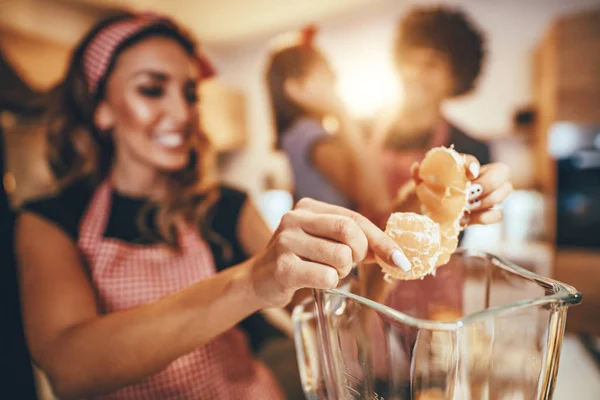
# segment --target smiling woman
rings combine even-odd
[[[48,377],[59,398],[154,399],[282,399],[282,394],[270,371],[252,356],[251,350],[272,330],[252,314],[265,309],[285,307],[300,288],[331,288],[371,252],[389,262],[400,251],[391,239],[365,218],[346,209],[310,200],[300,201],[295,209],[285,214],[277,230],[273,234],[245,194],[221,185],[212,176],[211,149],[198,124],[197,86],[213,73],[194,43],[174,22],[155,16],[126,14],[97,24],[76,49],[47,121],[53,170],[60,186],[55,196],[26,203],[17,220],[16,241],[25,329],[32,358]]]
[[[115,186],[122,186],[121,180],[130,180],[123,192],[133,195],[139,195],[156,183],[169,193],[164,206],[159,208],[159,233],[173,245],[176,239],[168,234],[172,227],[172,214],[186,210],[188,215],[195,214],[194,208],[200,206],[200,196],[206,197],[205,202],[212,197],[206,196],[214,184],[208,175],[210,158],[209,145],[205,136],[198,131],[197,86],[199,79],[211,77],[213,70],[202,57],[195,57],[195,43],[175,25],[148,18],[132,21],[126,18],[114,21],[112,31],[103,30],[101,25],[97,35],[91,35],[75,52],[72,65],[65,81],[62,101],[56,103],[58,108],[52,111],[50,126],[51,163],[58,179],[66,184],[92,173],[97,181],[105,180],[113,162],[126,165],[114,169],[112,178]],[[72,107],[79,112],[65,112],[64,105]],[[165,171],[174,174],[174,179],[166,179]],[[143,167],[154,163],[158,168],[148,169]],[[75,126],[86,127],[85,131],[73,130]],[[161,118],[166,111],[171,118]],[[135,176],[134,180],[124,174]],[[178,205],[172,204],[176,197]],[[89,127],[89,119],[94,121]],[[93,140],[88,140],[90,132]]]

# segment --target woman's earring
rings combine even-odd
[[[112,111],[109,106],[105,103],[101,103],[95,110],[94,119],[94,123],[100,132],[109,132],[112,127],[114,123],[114,119]]]

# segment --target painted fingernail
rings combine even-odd
[[[401,250],[397,249],[392,252],[392,253],[391,257],[394,264],[401,269],[406,272],[410,271],[412,267],[409,260],[407,258]]]
[[[472,210],[478,209],[481,205],[481,200],[472,200],[470,201],[469,202],[469,209]]]
[[[481,184],[472,184],[470,188],[469,197],[468,195],[468,200],[474,200],[478,198],[482,194],[483,190],[483,188]]]
[[[474,178],[477,178],[479,175],[480,170],[480,166],[478,163],[474,162],[473,162],[469,165],[469,169]]]

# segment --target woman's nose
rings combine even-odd
[[[175,94],[168,97],[165,102],[165,114],[173,123],[178,124],[184,124],[189,121],[191,116],[194,111],[195,104],[190,104],[185,98],[182,94]]]
[[[410,81],[417,81],[421,79],[422,71],[423,70],[416,65],[412,64],[405,64],[402,70],[402,73],[405,80]]]

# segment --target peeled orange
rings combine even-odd
[[[442,247],[442,253],[437,262],[438,266],[447,263],[458,244],[458,235],[462,229],[460,222],[467,209],[470,183],[466,173],[466,167],[464,158],[452,148],[438,147],[431,150],[426,154],[419,167],[419,177],[421,181],[416,187],[416,195],[421,203],[422,213],[438,223],[440,228]]]
[[[387,278],[407,280],[421,279],[435,270],[438,258],[441,253],[441,237],[439,227],[435,222],[428,217],[414,213],[393,213],[388,220],[385,232],[398,244],[412,265],[411,271],[406,272],[396,266],[390,265],[378,258],[378,262]]]
[[[408,272],[379,261],[387,279],[421,279],[426,275],[434,272],[437,267],[447,263],[458,245],[458,236],[462,229],[461,220],[467,210],[470,182],[466,173],[465,158],[452,148],[439,147],[429,150],[420,164],[418,173],[419,183],[415,185],[414,181],[399,192],[399,204],[408,196],[408,191],[414,192],[420,204],[422,215],[414,213],[395,213],[390,216],[385,232],[396,241],[412,264],[412,269]]]

